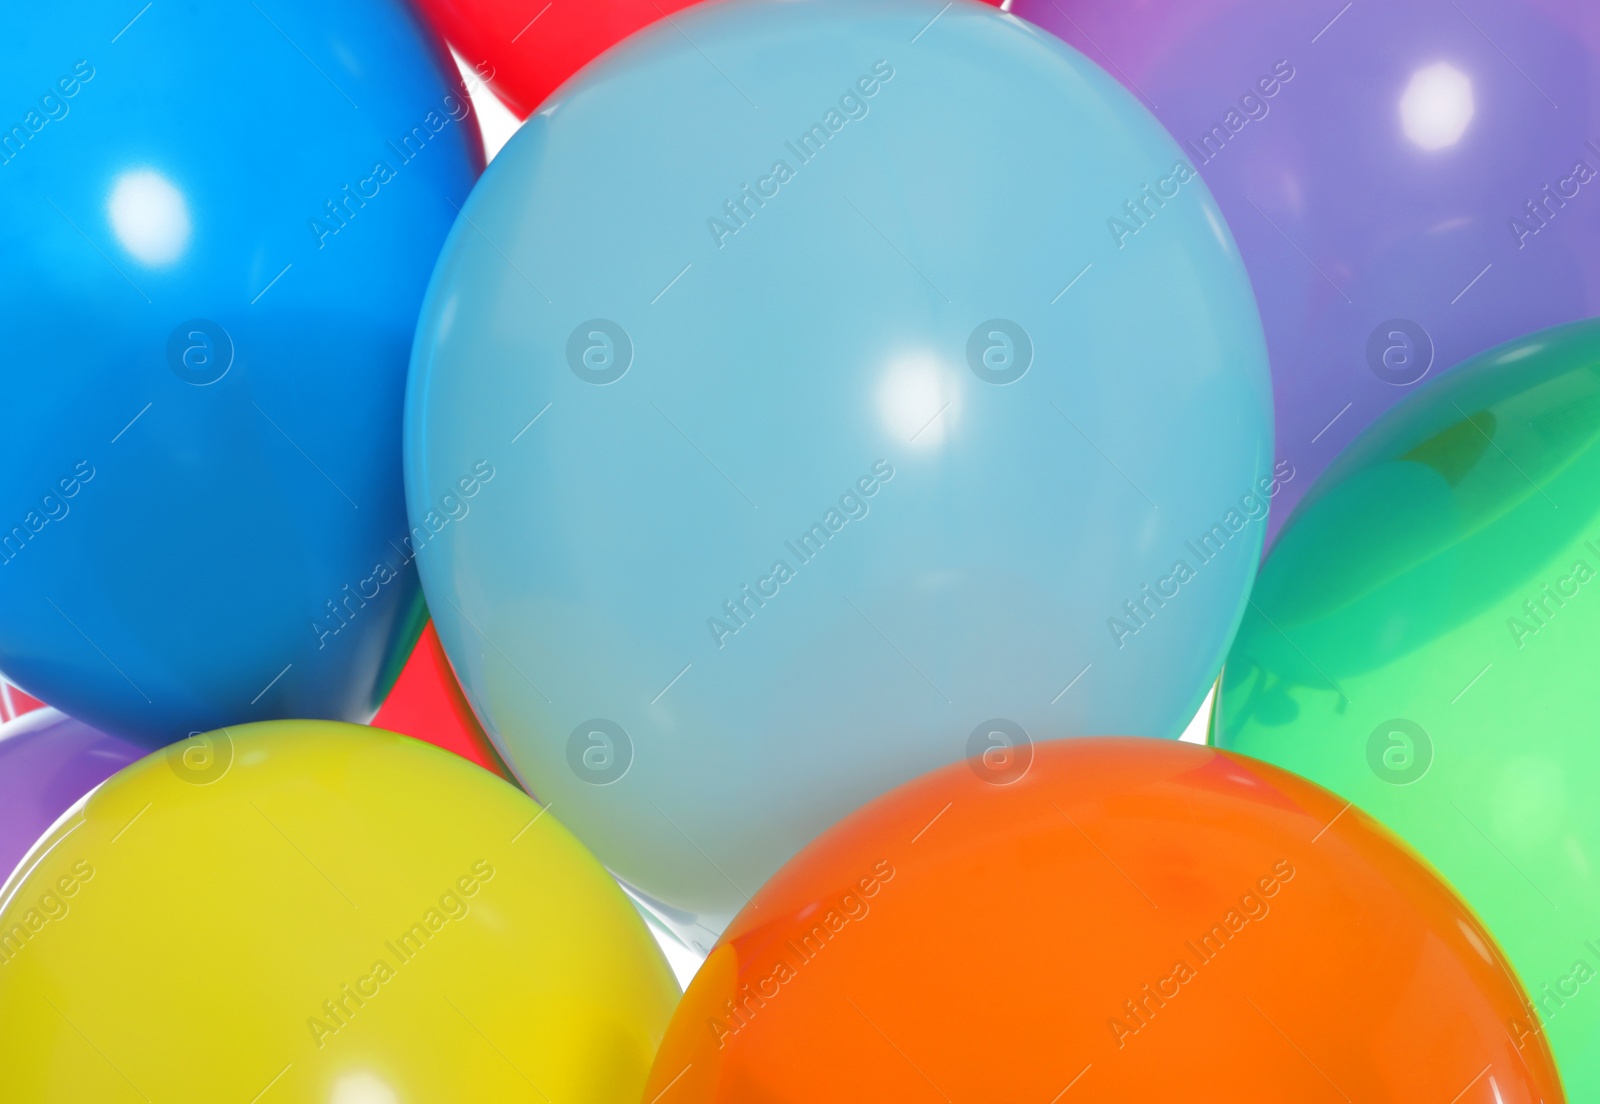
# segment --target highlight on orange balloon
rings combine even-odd
[[[474,714],[445,655],[433,623],[429,620],[379,712],[371,722],[372,726],[426,741],[455,753],[508,779],[510,775]]]
[[[978,758],[931,773],[880,798],[816,839],[755,894],[711,953],[673,1016],[643,1099],[656,1104],[991,1101],[1082,1104],[1168,1101],[1555,1104],[1566,1099],[1541,1032],[1514,1038],[1509,1025],[1534,1012],[1492,938],[1442,881],[1367,815],[1312,783],[1243,756],[1176,742],[1134,737],[1043,742],[1001,762]]]

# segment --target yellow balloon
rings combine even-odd
[[[446,751],[381,730],[329,722],[281,721],[223,729],[147,757],[112,778],[71,811],[41,840],[0,892],[0,1101],[195,1104],[432,1104],[436,1102],[552,1101],[561,1104],[636,1104],[678,993],[672,974],[637,913],[598,862],[551,815],[510,785]]]

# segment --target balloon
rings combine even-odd
[[[1287,4],[1272,0],[1014,0],[1012,11],[1065,38],[1136,92],[1167,126],[1214,192],[1236,236],[1257,293],[1273,366],[1278,454],[1299,472],[1273,510],[1272,532],[1333,457],[1410,387],[1473,355],[1532,330],[1600,314],[1600,219],[1586,209],[1600,186],[1600,7],[1585,0],[1390,0],[1377,4]],[[1110,230],[1120,236],[1149,216],[1136,210]]]
[[[1600,971],[1600,809],[1589,790],[1600,769],[1592,724],[1600,699],[1591,668],[1600,640],[1600,613],[1588,595],[1600,558],[1600,321],[1540,332],[1476,358],[1409,397],[1363,435],[1315,486],[1269,556],[1226,668],[1212,734],[1214,742],[1272,761],[1327,786],[1391,826],[1447,877],[1498,938],[1534,1000],[1509,1028],[1518,1041],[1547,1037],[1575,1101],[1600,1098],[1600,1001],[1583,995]]]
[[[6,682],[0,677],[0,721],[8,721],[43,707],[44,703]]]
[[[418,0],[424,14],[518,118],[525,118],[555,89],[603,51],[652,22],[689,6],[695,0],[603,0],[581,4],[529,4],[506,0]]]
[[[47,706],[0,725],[0,876],[8,875],[41,835],[80,798],[124,766],[145,754],[143,749],[93,729]]]
[[[546,3],[542,7],[509,0],[418,0],[422,11],[518,118],[525,118],[561,84],[607,49],[658,19],[668,19],[695,0],[591,0],[583,5]],[[997,6],[1001,0],[985,0]]]
[[[508,772],[475,717],[450,667],[431,621],[424,629],[409,659],[381,708],[370,724],[376,727],[412,736],[453,752],[480,766],[505,776]]]
[[[981,4],[753,0],[696,7],[619,45],[530,120],[491,165],[442,254],[418,332],[407,410],[407,488],[413,524],[443,527],[419,559],[438,633],[480,719],[517,776],[688,942],[702,951],[751,892],[810,837],[860,803],[1003,733],[1002,744],[1110,730],[1177,737],[1213,680],[1253,575],[1271,492],[1268,381],[1255,306],[1223,225],[1199,181],[1174,169],[1179,151],[1125,91],[1059,43]],[[1123,251],[1104,235],[1103,218],[1144,182],[1174,193],[1159,225]],[[457,497],[471,515],[443,524]]]
[[[512,786],[453,755],[398,735],[330,722],[284,721],[223,729],[152,754],[106,783],[36,847],[0,897],[0,1032],[7,1042],[0,1097],[21,1101],[202,1100],[376,1102],[443,1100],[635,1101],[678,992],[659,950],[617,886],[560,824]]]
[[[1036,748],[1029,771],[1012,778],[978,757],[925,776],[876,801],[819,837],[752,898],[696,976],[673,1017],[644,1094],[683,1104],[730,1101],[1133,1100],[1452,1100],[1465,1104],[1554,1104],[1564,1098],[1548,1052],[1537,1042],[1520,1052],[1504,1031],[1523,995],[1488,935],[1450,890],[1372,821],[1307,781],[1242,757],[1177,742],[1119,738],[1051,742]]]
[[[479,137],[464,94],[447,79],[443,46],[394,0],[133,6],[96,0],[62,9],[7,5],[0,14],[0,89],[15,111],[0,128],[0,301],[7,305],[7,432],[0,436],[0,667],[11,681],[96,728],[152,747],[223,724],[290,715],[367,720],[422,624],[412,557],[431,534],[411,534],[404,515],[399,439],[407,354],[428,271],[481,164]]]

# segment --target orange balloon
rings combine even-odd
[[[1056,741],[1036,746],[1019,781],[1012,764],[957,763],[889,793],[817,838],[754,896],[710,954],[673,1017],[643,1098],[657,1104],[849,1101],[1074,1104],[1135,1102],[1553,1104],[1566,1100],[1541,1033],[1519,1050],[1507,1026],[1526,1013],[1524,994],[1487,932],[1439,878],[1365,814],[1310,782],[1242,756],[1167,740],[1121,738]]]

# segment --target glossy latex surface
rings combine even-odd
[[[1600,775],[1594,659],[1600,647],[1600,480],[1600,322],[1535,333],[1464,365],[1393,410],[1337,461],[1291,521],[1267,561],[1226,669],[1211,737],[1215,742],[1277,763],[1329,787],[1392,827],[1448,877],[1495,935],[1521,974],[1575,1100],[1600,1097],[1600,821],[1592,784]],[[1524,1041],[1540,1028],[1530,1012],[1513,1029]]]
[[[104,734],[46,706],[0,726],[0,876],[8,875],[32,846],[78,799],[118,770],[146,754],[143,748]]]
[[[1213,680],[1256,564],[1272,477],[1268,386],[1258,319],[1230,239],[1203,185],[1173,172],[1180,154],[1153,119],[1103,73],[1044,33],[978,3],[930,6],[920,0],[751,2],[689,8],[652,28],[605,56],[532,118],[491,165],[443,252],[418,334],[407,414],[407,488],[413,523],[440,530],[418,560],[441,639],[480,718],[518,776],[687,939],[703,949],[753,890],[804,842],[858,804],[975,746],[1112,730],[1178,736]],[[1104,217],[1145,180],[1175,193],[1158,226],[1122,252],[1104,234]],[[462,483],[492,471],[464,519],[445,521]]]
[[[482,161],[476,124],[440,43],[399,1],[132,4],[95,2],[0,8],[0,316],[5,322],[6,423],[0,438],[0,668],[15,683],[97,728],[155,746],[224,724],[289,715],[365,720],[374,712],[421,624],[400,476],[400,420],[408,351],[428,272]]]
[[[394,734],[324,722],[272,722],[224,730],[151,755],[110,780],[39,845],[2,892],[0,977],[1,1099],[32,1102],[263,1101],[370,1102],[539,1099],[605,1104],[634,1104],[678,991],[641,918],[607,874],[556,820],[507,783],[447,752]]]
[[[505,769],[487,736],[476,719],[451,669],[431,621],[423,630],[404,668],[371,724],[375,727],[412,736],[444,748],[496,773],[503,773]]]
[[[1273,367],[1278,454],[1302,473],[1273,511],[1274,533],[1315,478],[1361,430],[1417,383],[1493,346],[1535,330],[1600,314],[1600,6],[1589,0],[1384,0],[1374,3],[1286,3],[1281,0],[1014,0],[1012,11],[1062,36],[1134,90],[1167,126],[1213,191],[1239,243],[1259,300]]]
[[[1193,745],[1155,740],[1091,739],[1044,744],[1021,780],[998,786],[982,761],[953,765],[894,791],[823,834],[756,894],[696,976],[674,1016],[644,1097],[686,1104],[839,1100],[1184,1101],[1223,1104],[1335,1101],[1554,1104],[1565,1099],[1539,1042],[1519,1053],[1505,1027],[1520,1010],[1520,993],[1503,959],[1460,900],[1371,820],[1322,789],[1262,763]]]
[[[519,118],[524,118],[567,79],[607,49],[658,19],[669,19],[696,0],[588,0],[584,3],[555,3],[529,4],[521,0],[419,0],[420,9]]]

